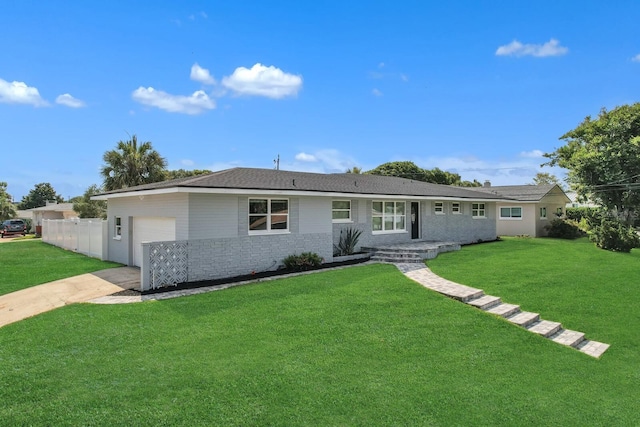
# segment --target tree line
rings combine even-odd
[[[560,166],[568,171],[567,182],[580,198],[596,203],[605,214],[598,216],[599,224],[591,224],[589,231],[593,234],[605,234],[630,240],[632,248],[640,245],[637,234],[633,226],[639,224],[640,202],[640,102],[632,105],[624,105],[611,110],[602,109],[596,118],[588,116],[575,128],[559,137],[565,144],[545,156],[549,160],[541,166]],[[115,149],[104,152],[103,159],[104,163],[100,171],[103,183],[91,185],[82,196],[72,199],[75,211],[82,217],[105,217],[106,203],[89,199],[95,194],[149,183],[210,173],[210,170],[167,170],[167,161],[154,149],[149,141],[140,143],[134,134],[129,140],[117,142]],[[439,184],[472,187],[482,186],[477,180],[465,181],[458,174],[438,169],[424,169],[409,161],[387,162],[367,172],[357,167],[350,168],[347,173],[363,173],[398,177]],[[47,183],[39,183],[24,197],[16,208],[25,209],[44,206],[48,200],[62,202],[63,198]],[[0,182],[0,219],[14,218],[16,207],[7,193],[7,182]],[[560,184],[555,176],[547,173],[537,173],[533,184]]]

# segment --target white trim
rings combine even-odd
[[[92,196],[90,200],[108,200],[114,198],[131,197],[183,193],[216,194],[228,194],[266,196],[319,196],[337,198],[351,198],[408,200],[426,200],[472,202],[470,201],[487,203],[496,202],[513,202],[513,199],[506,198],[500,199],[493,198],[489,199],[479,198],[475,197],[471,198],[440,196],[403,195],[383,194],[329,192],[317,191],[283,190],[236,189],[220,188],[181,187],[170,187],[172,188],[150,190],[132,191],[110,194]]]
[[[352,202],[350,199],[346,199],[342,198],[344,199],[333,199],[332,201],[332,223],[353,223],[352,216]],[[335,209],[333,206],[334,201],[335,202],[348,202],[349,204],[349,208],[347,209]],[[334,219],[333,216],[333,212],[335,211],[344,212],[348,212],[350,217],[346,218],[342,218]]]
[[[290,232],[290,202],[288,198],[274,198],[248,198],[248,235],[281,234],[285,234]],[[266,222],[267,230],[251,230],[251,216],[266,216]],[[258,213],[252,214],[250,209],[252,200],[260,200],[258,201],[266,200],[267,204],[267,213]],[[271,229],[271,215],[282,216],[286,215],[286,228]],[[279,213],[273,214],[271,210],[271,203],[274,201],[285,201],[287,204],[287,213],[285,214]]]
[[[445,215],[445,206],[444,202],[440,201],[435,201],[434,204],[434,214],[437,215]],[[440,210],[437,209],[440,208]]]
[[[522,220],[523,218],[523,210],[521,206],[500,206],[499,209],[499,219],[502,220]],[[513,209],[520,209],[520,217],[515,217],[511,216],[505,217],[507,216],[502,216],[502,209],[509,209],[511,214]]]
[[[471,203],[471,210],[472,218],[475,219],[483,219],[487,218],[486,213],[486,205],[484,202],[478,201],[477,200]],[[479,211],[483,211],[483,215],[475,215],[474,217],[473,212],[475,210],[479,212]],[[479,205],[478,208],[479,209],[474,209],[473,206],[475,204],[480,205],[481,203],[483,206],[481,210]]]
[[[462,203],[460,202],[452,202],[451,207],[452,214],[457,215],[459,215],[463,213]],[[454,210],[454,205],[458,204],[458,211]]]

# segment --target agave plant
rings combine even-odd
[[[351,227],[346,229],[341,230],[340,237],[339,241],[337,245],[334,244],[334,256],[341,256],[352,255],[355,251],[358,241],[363,231]]]

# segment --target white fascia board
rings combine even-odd
[[[93,196],[92,195],[91,200],[108,200],[113,198],[136,197],[141,197],[155,195],[182,193],[213,194],[261,195],[296,196],[313,196],[339,198],[391,199],[406,200],[421,200],[485,202],[512,201],[509,199],[500,199],[468,198],[433,196],[398,195],[384,194],[349,193],[291,190],[269,190],[247,189],[211,188],[189,187],[172,187],[163,189],[134,191]]]

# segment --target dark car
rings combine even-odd
[[[26,235],[26,224],[23,220],[19,219],[14,219],[10,220],[6,220],[0,224],[0,232],[1,238],[11,235],[15,234],[19,234]]]

